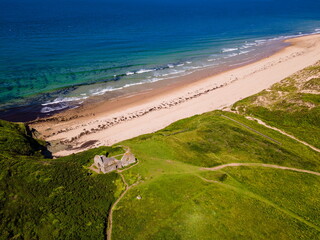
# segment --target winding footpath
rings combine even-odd
[[[117,205],[120,201],[130,189],[139,184],[140,180],[139,178],[138,181],[133,184],[129,186],[129,185],[126,181],[124,176],[123,176],[122,172],[127,170],[135,166],[139,163],[138,159],[137,162],[131,166],[127,168],[120,170],[117,171],[117,172],[120,176],[122,180],[125,185],[125,189],[111,207],[108,216],[108,220],[106,235],[106,240],[111,240],[112,236],[113,218],[113,212]],[[128,147],[127,146],[127,152],[131,150]]]
[[[224,168],[231,167],[248,166],[252,166],[263,167],[279,169],[286,170],[290,170],[292,171],[306,173],[314,175],[320,176],[320,173],[318,172],[302,169],[287,167],[282,166],[278,165],[269,164],[259,163],[231,163],[227,164],[221,165],[211,168],[201,168],[201,170],[211,171],[215,171],[220,170]]]
[[[271,129],[277,131],[282,134],[287,136],[301,143],[318,152],[320,152],[320,149],[317,148],[301,140],[300,140],[293,136],[285,132],[284,131],[277,128],[271,126],[267,124],[261,120],[250,116],[251,117],[245,117],[249,120],[257,121],[258,124],[259,122],[259,124]]]

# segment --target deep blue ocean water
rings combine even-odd
[[[44,1],[34,0],[0,0],[0,118],[19,120],[8,116],[16,109],[28,109],[34,115],[51,113],[69,107],[73,104],[94,95],[107,94],[112,91],[136,84],[155,81],[190,73],[195,70],[216,65],[241,55],[245,56],[253,53],[265,44],[285,37],[320,32],[320,1],[316,0],[295,1],[291,0],[275,1],[259,0],[210,0],[161,1],[125,0],[111,1],[101,0],[48,0]]]

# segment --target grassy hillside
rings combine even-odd
[[[0,141],[1,155],[33,155],[42,156],[41,151],[45,151],[45,143],[32,137],[32,133],[30,129],[25,124],[21,123],[14,124],[4,121],[0,120],[0,131],[1,129]],[[40,153],[41,154],[37,154],[37,152]]]
[[[127,193],[117,206],[114,212],[113,239],[304,239],[318,239],[320,235],[320,221],[318,217],[320,213],[320,194],[317,190],[320,186],[320,176],[287,170],[258,166],[228,167],[214,171],[205,170],[200,167],[212,167],[230,163],[252,163],[271,164],[315,171],[320,171],[319,153],[277,132],[264,127],[239,115],[227,112],[216,111],[179,121],[156,133],[141,136],[123,143],[131,148],[139,159],[139,164],[123,173],[127,182],[132,184],[141,178],[141,182]],[[239,122],[233,122],[230,118]]]
[[[138,185],[129,191],[114,209],[113,239],[309,239],[320,239],[320,195],[318,190],[320,186],[320,154],[306,146],[278,132],[265,127],[238,114],[227,112],[215,111],[179,121],[158,132],[138,137],[122,143],[131,147],[140,161],[138,165],[123,173],[126,181],[131,184],[141,179]],[[252,115],[319,148],[320,130],[319,88],[320,62],[284,80],[265,91],[236,103],[233,109],[244,115]]]
[[[112,148],[105,147],[92,150],[79,154],[55,160],[45,159],[41,153],[45,148],[43,142],[33,139],[26,125],[9,123],[4,121],[0,121],[0,211],[0,239],[104,239],[107,217],[109,208],[116,196],[116,184],[122,184],[116,173],[105,175],[91,175],[83,166],[93,159],[94,154],[114,151]]]
[[[280,128],[306,142],[320,149],[320,68],[320,61],[316,65],[309,67],[274,85],[269,89],[238,102],[232,108],[243,114],[250,115],[258,118],[275,127]]]

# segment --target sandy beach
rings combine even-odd
[[[132,95],[101,102],[90,102],[79,108],[66,111],[46,119],[42,119],[32,122],[31,126],[39,131],[45,140],[51,142],[56,156],[62,156],[103,145],[111,145],[124,140],[159,130],[178,120],[213,110],[227,108],[235,102],[251,95],[255,94],[277,82],[304,68],[313,64],[320,60],[320,34],[285,40],[291,45],[270,56],[253,63],[210,76],[208,72],[194,73],[202,75],[199,80],[192,81],[192,77],[187,77],[188,81],[175,82],[174,84],[163,84],[156,88]]]

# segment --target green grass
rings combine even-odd
[[[45,147],[42,142],[33,138],[32,137],[30,129],[25,125],[21,123],[17,124],[12,124],[6,121],[0,120],[0,140],[1,152],[3,155],[6,151],[11,154],[26,155],[33,155],[41,152]],[[38,154],[39,157],[42,154]]]
[[[303,101],[313,103],[319,105],[320,103],[320,95],[316,94],[301,94],[301,98]]]
[[[243,188],[244,189],[260,196],[275,204],[290,216],[292,216],[292,213],[302,217],[306,221],[316,226],[320,229],[320,222],[319,218],[320,212],[320,193],[318,190],[320,186],[319,176],[291,171],[286,171],[279,169],[274,169],[259,167],[240,167],[234,168],[230,167],[223,170],[228,177],[224,183]]]
[[[226,163],[235,162],[259,162],[279,164],[313,170],[320,170],[318,166],[318,156],[315,152],[300,144],[272,130],[266,128],[241,116],[226,112],[216,111],[176,122],[168,127],[153,134],[145,135],[123,143],[123,144],[131,146],[132,150],[137,153],[140,157],[157,158],[164,160],[168,159],[183,162],[189,164],[206,167],[211,167]],[[232,121],[221,116],[223,114],[241,122],[258,131],[259,131],[281,143],[280,145]],[[300,160],[304,157],[304,161]]]
[[[319,91],[320,89],[320,78],[312,78],[303,85],[303,89],[308,90],[315,90]]]
[[[120,148],[103,147],[57,159],[44,159],[40,152],[45,150],[45,146],[41,145],[43,142],[33,139],[23,124],[13,124],[1,120],[0,134],[1,138],[0,147],[0,214],[1,218],[0,229],[0,239],[101,239],[105,238],[106,221],[109,209],[116,196],[117,188],[116,184],[119,179],[116,173],[101,175],[92,174],[82,166],[92,164],[94,155],[99,154],[119,152]]]
[[[275,83],[271,88],[271,90],[276,91],[289,92],[293,92],[297,91],[297,87],[295,85],[295,81],[294,79],[289,77],[285,79],[279,83]]]
[[[317,107],[310,110],[306,108],[299,110],[301,111],[288,112],[284,110],[270,110],[263,107],[258,106],[254,107],[251,107],[246,110],[245,114],[251,115],[260,119],[272,126],[282,129],[286,132],[318,148],[320,148],[320,111],[320,107]]]
[[[227,112],[215,111],[179,121],[153,134],[144,135],[121,143],[130,147],[139,160],[139,164],[123,173],[127,181],[132,185],[139,177],[143,181],[128,192],[126,196],[120,201],[114,213],[113,239],[301,239],[317,239],[320,231],[313,228],[312,224],[320,227],[320,222],[316,217],[319,213],[319,208],[313,206],[320,204],[316,189],[320,182],[320,177],[301,173],[294,173],[284,170],[250,167],[229,168],[225,171],[213,172],[205,172],[200,170],[200,166],[210,167],[228,163],[240,162],[251,163],[268,163],[316,171],[320,171],[319,154],[305,146],[277,132],[264,127],[239,115]],[[222,116],[222,114],[240,122],[257,131],[279,142],[278,144]],[[199,177],[215,180],[219,183],[206,182]],[[303,207],[299,206],[300,201],[309,201]],[[299,190],[303,191],[303,195],[299,194]],[[287,182],[286,188],[282,185]],[[141,196],[141,201],[136,197]],[[285,200],[280,200],[289,197]]]
[[[310,204],[302,207],[307,211],[300,210],[295,198],[289,198],[285,201],[281,201],[281,198],[289,197],[281,184],[269,185],[270,176],[259,175],[255,178],[251,169],[250,174],[253,178],[247,179],[246,171],[243,175],[246,180],[261,186],[260,192],[256,193],[234,183],[230,180],[220,183],[208,183],[193,174],[165,174],[153,180],[141,184],[129,192],[121,202],[114,216],[114,224],[113,239],[120,239],[317,239],[320,232],[291,216],[295,214],[307,219],[310,217],[310,210],[314,208],[313,203],[319,204],[319,199],[315,198],[318,194],[313,189],[303,201],[313,200]],[[272,171],[271,180],[276,183],[278,178],[285,177],[290,182],[285,186],[289,188],[296,183],[290,183],[291,178],[297,177],[286,173]],[[312,187],[307,188],[309,183],[309,178],[296,187],[303,186],[307,193]],[[264,197],[269,192],[264,190],[264,186],[276,192],[269,199]],[[278,208],[269,203],[267,199],[276,205],[275,197],[280,198],[281,204]],[[287,214],[291,206],[296,210],[294,214]],[[312,183],[319,183],[319,179],[314,178]],[[140,200],[136,199],[139,194],[143,198]],[[319,226],[319,219],[313,219]],[[317,216],[319,209],[312,213]]]
[[[125,153],[124,152],[123,148],[119,146],[114,146],[116,147],[101,147],[89,150],[75,154],[71,154],[71,155],[59,158],[57,161],[62,161],[71,162],[75,161],[79,163],[81,165],[86,166],[88,167],[92,165],[94,156],[97,155],[104,155],[113,156],[121,154]]]

